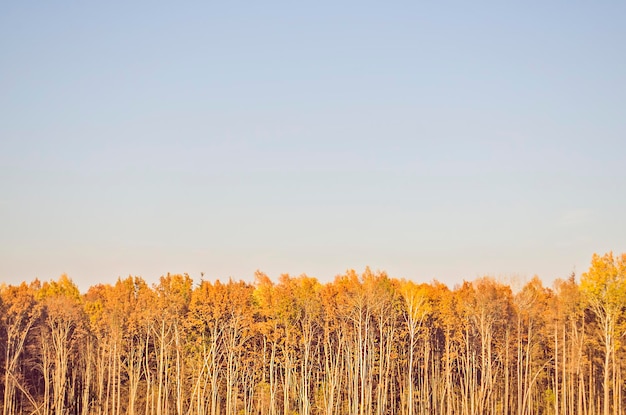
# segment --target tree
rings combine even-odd
[[[405,302],[406,311],[405,318],[409,336],[408,349],[409,358],[407,370],[408,410],[408,415],[413,415],[414,411],[414,377],[413,373],[414,369],[414,357],[416,344],[419,332],[423,324],[425,319],[431,311],[431,307],[428,296],[428,287],[426,284],[418,285],[410,281],[403,281],[401,285],[401,293]]]
[[[157,295],[155,314],[159,314],[156,319],[158,326],[154,326],[154,332],[157,343],[158,352],[156,377],[157,381],[156,400],[156,414],[160,415],[175,411],[177,415],[182,415],[183,409],[183,386],[184,388],[182,357],[182,321],[187,312],[192,293],[192,279],[186,274],[182,275],[178,274],[172,275],[168,274],[160,278],[159,284],[154,287]],[[174,389],[174,408],[171,408],[170,397],[172,385]],[[174,379],[172,380],[170,364],[174,360]]]
[[[541,396],[545,391],[549,390],[545,374],[547,365],[552,359],[549,352],[553,345],[549,323],[554,319],[550,317],[550,310],[548,306],[552,294],[550,290],[545,288],[538,277],[533,277],[515,297],[515,303],[517,307],[517,374],[517,414],[531,414],[533,406],[540,406]],[[538,380],[544,381],[543,389],[538,387]]]
[[[584,371],[585,321],[584,305],[581,299],[580,288],[576,281],[576,275],[572,273],[566,280],[557,279],[554,284],[554,296],[552,305],[556,317],[555,328],[560,325],[561,334],[560,346],[556,347],[555,340],[555,384],[559,384],[559,373],[560,375],[560,392],[561,398],[555,402],[556,414],[582,414],[588,409],[584,407],[585,386]],[[560,364],[557,364],[557,352],[560,356]]]
[[[598,320],[604,346],[603,381],[603,415],[610,415],[612,406],[614,414],[621,413],[619,405],[611,404],[611,389],[615,395],[618,391],[614,385],[616,371],[613,365],[616,346],[616,329],[621,321],[626,303],[626,253],[616,258],[611,251],[603,256],[593,255],[589,271],[582,275],[581,284],[581,289],[587,301],[588,306]]]
[[[74,369],[69,366],[72,359],[71,352],[77,353],[74,349],[80,347],[78,340],[78,334],[84,323],[84,317],[79,289],[64,273],[57,281],[46,282],[37,293],[37,297],[44,307],[45,325],[40,327],[41,354],[41,365],[44,377],[44,414],[52,412],[58,414],[65,413],[67,403],[73,405],[75,388],[75,379],[69,371]],[[48,394],[52,386],[52,396]]]
[[[21,373],[19,373],[20,361],[26,340],[33,326],[41,314],[41,309],[35,298],[35,293],[32,287],[24,283],[17,286],[10,286],[0,289],[0,297],[2,305],[0,317],[0,323],[4,333],[4,347],[5,351],[4,362],[4,390],[3,415],[8,415],[18,412],[15,399],[15,393],[18,388],[24,392],[33,404],[34,400],[22,385]]]

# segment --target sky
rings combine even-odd
[[[349,269],[385,270],[392,277],[428,282],[436,279],[451,286],[486,275],[503,280],[525,281],[537,274],[545,283],[587,271],[593,253],[626,253],[626,3],[620,2],[392,2],[358,2],[141,2],[1,2],[0,7],[0,283],[53,279],[65,273],[83,290],[135,274],[152,283],[166,273],[188,273],[192,278],[252,280],[257,269],[271,276],[308,274],[326,282]]]

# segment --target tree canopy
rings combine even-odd
[[[3,414],[185,415],[208,414],[290,415],[477,414],[622,414],[626,405],[624,370],[626,366],[626,254],[593,255],[589,269],[578,282],[574,274],[548,287],[534,277],[518,290],[487,276],[451,288],[438,282],[424,283],[390,277],[385,272],[366,269],[361,273],[350,270],[325,284],[310,276],[282,275],[275,280],[257,271],[254,282],[206,280],[195,283],[188,275],[167,274],[151,287],[142,278],[130,276],[113,284],[97,284],[82,294],[66,274],[57,280],[0,286],[0,354]]]

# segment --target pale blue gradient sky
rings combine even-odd
[[[528,278],[537,273],[544,281],[586,271],[593,252],[626,252],[626,2],[526,2],[522,5],[476,2],[434,4],[363,2],[319,2],[193,3],[108,1],[90,5],[78,2],[3,2],[0,6],[0,282],[56,278],[65,271],[81,288],[133,274],[152,282],[164,273],[188,273],[193,277],[251,279],[256,268],[272,276],[307,273],[325,282],[349,268],[385,269],[391,276],[454,284],[483,275]]]

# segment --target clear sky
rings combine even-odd
[[[546,282],[587,270],[593,252],[626,252],[626,3],[622,2],[436,2],[158,2],[7,1],[0,3],[0,282],[13,283],[38,278],[48,280],[67,272],[83,291],[94,284],[136,274],[153,283],[165,273],[188,273],[195,279],[251,279],[258,268],[271,276],[308,274],[326,282],[349,268],[386,270],[391,276],[426,281],[437,279],[450,285],[481,276],[529,278],[536,274]]]

